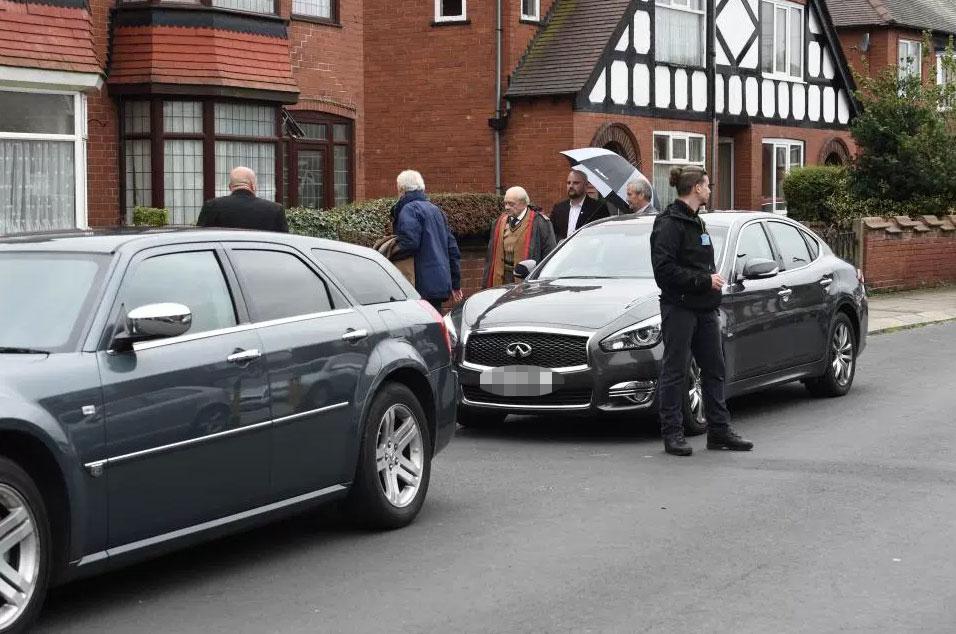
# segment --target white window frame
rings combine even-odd
[[[761,0],[760,9],[765,5],[773,5],[773,16],[771,23],[774,31],[771,37],[772,44],[771,63],[772,72],[762,71],[763,77],[803,83],[806,69],[806,41],[805,34],[806,14],[804,6],[784,0]],[[786,50],[786,72],[780,72],[776,70],[776,46],[777,42],[776,31],[776,14],[779,9],[787,9],[786,33],[784,38]],[[799,13],[801,26],[800,35],[801,60],[799,74],[795,75],[790,73],[792,62],[792,49],[790,45],[791,37],[791,11]]]
[[[898,74],[898,78],[903,79],[914,75],[918,79],[922,80],[922,41],[900,38],[898,41],[898,52],[897,56]],[[909,63],[904,66],[905,62],[903,48],[909,49],[915,47],[915,55],[906,54],[906,58],[912,57],[915,68],[915,74],[911,75]]]
[[[938,51],[936,54],[936,80],[937,86],[943,87],[947,85],[951,85],[956,84],[956,70],[953,75],[947,82],[945,76],[946,70],[944,63],[947,53],[944,51]],[[955,104],[953,103],[954,99],[952,97],[948,102],[944,100],[939,107],[940,110],[951,110]]]
[[[675,131],[653,131],[652,160],[654,166],[661,165],[675,166],[692,165],[706,169],[707,147],[707,140],[704,134]],[[668,137],[668,147],[669,159],[658,159],[654,153],[658,136]],[[689,159],[690,139],[701,139],[703,156],[701,161]],[[682,140],[686,143],[687,155],[684,159],[673,159],[674,140]],[[659,201],[662,206],[666,206],[666,199],[660,195],[662,190],[666,189],[673,190],[669,183],[660,184],[653,182],[656,170],[651,173],[653,187],[657,190]]]
[[[776,201],[779,198],[783,199],[782,192],[777,192],[776,171],[777,149],[785,146],[788,165],[784,173],[788,174],[795,167],[802,167],[806,165],[806,149],[805,142],[794,139],[772,138],[764,138],[762,141],[761,151],[766,144],[772,146],[772,163],[770,167],[771,173],[771,191],[770,204],[772,207],[771,212],[787,215],[787,209],[785,205],[782,209],[777,209]],[[799,165],[794,165],[790,163],[791,149],[796,146],[800,147],[801,155],[801,159]],[[761,169],[763,169],[762,160],[761,161]],[[763,174],[761,174],[761,184],[762,182]]]
[[[706,65],[707,20],[706,15],[706,6],[705,2],[699,0],[702,8],[698,10],[691,7],[691,3],[695,0],[655,0],[655,8],[658,6],[668,9],[685,12],[699,16],[703,16],[700,32],[700,44],[701,48],[698,52],[700,55],[701,64],[690,65],[693,67],[702,67]],[[655,21],[654,30],[658,28],[657,20],[658,16],[656,10],[654,17]],[[662,63],[675,63],[668,60],[656,59]]]
[[[534,10],[534,14],[526,14],[524,11],[524,0],[520,0],[521,2],[521,20],[538,22],[540,19],[540,0],[532,0]]]
[[[0,139],[64,141],[72,141],[74,145],[74,223],[77,228],[88,228],[87,197],[87,102],[85,94],[77,91],[36,88],[24,88],[12,86],[0,86],[0,90],[8,92],[43,94],[72,95],[74,100],[74,134],[17,133],[0,131]]]
[[[462,22],[467,20],[467,0],[462,0],[462,10],[460,15],[444,15],[442,11],[442,0],[435,0],[435,15],[434,20],[436,23],[441,22]]]

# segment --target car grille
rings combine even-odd
[[[561,368],[587,365],[587,336],[540,333],[509,333],[474,333],[469,336],[466,349],[465,360],[470,363],[483,366],[496,367],[515,365],[528,365],[549,368]],[[505,352],[510,344],[523,342],[532,348],[529,356],[521,358],[512,357]]]
[[[490,393],[474,386],[463,386],[463,396],[469,401],[476,403],[483,403],[503,405],[534,406],[576,406],[590,405],[592,393],[590,388],[566,389],[558,390],[550,394],[536,397],[520,396],[501,396]]]

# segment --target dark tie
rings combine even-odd
[[[512,230],[516,228],[519,224],[520,220],[518,216],[509,216],[508,221],[509,225]]]

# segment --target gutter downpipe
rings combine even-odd
[[[717,91],[716,87],[717,75],[716,52],[716,7],[717,3],[713,0],[709,0],[708,14],[709,40],[708,44],[710,85],[710,101],[712,121],[711,130],[711,152],[712,162],[710,171],[712,184],[717,186],[719,192],[718,153],[719,146],[718,139],[718,122],[716,104]],[[709,209],[713,210],[716,206],[716,201],[711,199]]]
[[[501,128],[500,124],[503,115],[502,108],[502,76],[503,56],[502,50],[503,46],[503,0],[496,0],[496,63],[495,86],[495,114],[496,124],[494,128],[495,178],[495,190],[497,194],[501,195],[502,185],[501,142]]]

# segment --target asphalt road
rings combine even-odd
[[[738,430],[757,443],[754,453],[707,452],[702,437],[690,440],[697,453],[689,460],[666,456],[653,433],[630,426],[524,418],[494,431],[462,431],[435,463],[428,502],[415,525],[390,533],[365,533],[328,518],[303,517],[54,590],[38,628],[41,632],[608,632],[956,632],[956,365],[956,323],[874,336],[860,361],[853,392],[842,399],[814,400],[798,384],[731,401]]]

